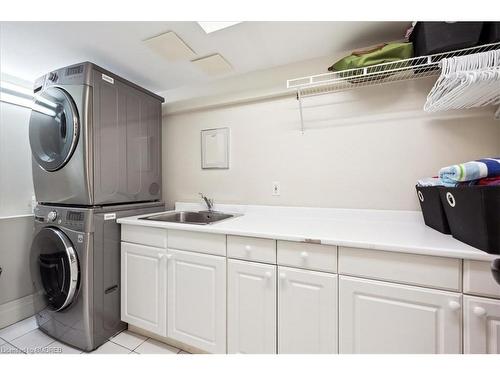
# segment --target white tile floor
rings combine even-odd
[[[84,352],[59,342],[48,336],[38,329],[35,317],[31,317],[0,330],[0,354],[79,354]],[[189,354],[174,347],[144,336],[126,330],[113,337],[108,341],[90,354]]]

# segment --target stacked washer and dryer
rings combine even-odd
[[[125,325],[120,318],[120,227],[115,220],[120,217],[163,211],[165,206],[161,201],[161,105],[164,99],[92,63],[84,62],[53,71],[38,79],[35,84],[35,99],[29,125],[29,137],[32,154],[32,170],[37,206],[35,210],[35,230],[31,251],[31,271],[34,288],[41,298],[37,299],[36,316],[40,329],[60,341],[87,351],[95,349],[116,333],[124,329]]]

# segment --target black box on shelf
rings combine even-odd
[[[486,44],[500,42],[500,22],[484,22],[484,24],[480,38],[481,44]]]
[[[480,38],[484,22],[417,22],[411,35],[410,40],[413,44],[415,57],[445,52],[467,48],[477,46],[480,42]]]
[[[500,254],[500,186],[463,186],[465,187],[443,188],[440,189],[440,194],[451,232],[454,238],[491,254]]]
[[[416,186],[417,195],[419,200],[425,224],[430,227],[444,234],[451,234],[450,229],[444,209],[442,205],[439,191],[440,187],[438,186],[430,186],[428,187]]]

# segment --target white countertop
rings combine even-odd
[[[322,244],[352,247],[437,256],[489,261],[499,257],[479,250],[455,239],[450,235],[445,235],[426,226],[419,211],[395,211],[289,207],[269,206],[230,205],[219,204],[214,206],[215,210],[228,213],[240,213],[244,215],[213,224],[200,225],[151,221],[138,219],[152,214],[117,219],[117,223],[162,228],[276,239],[302,242],[306,239],[320,240]],[[206,209],[200,204],[177,202],[176,210],[197,211]]]

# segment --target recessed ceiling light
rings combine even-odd
[[[200,21],[196,21],[207,34],[235,25],[241,23],[241,21],[232,21],[228,22],[222,21],[206,21],[204,22]]]

